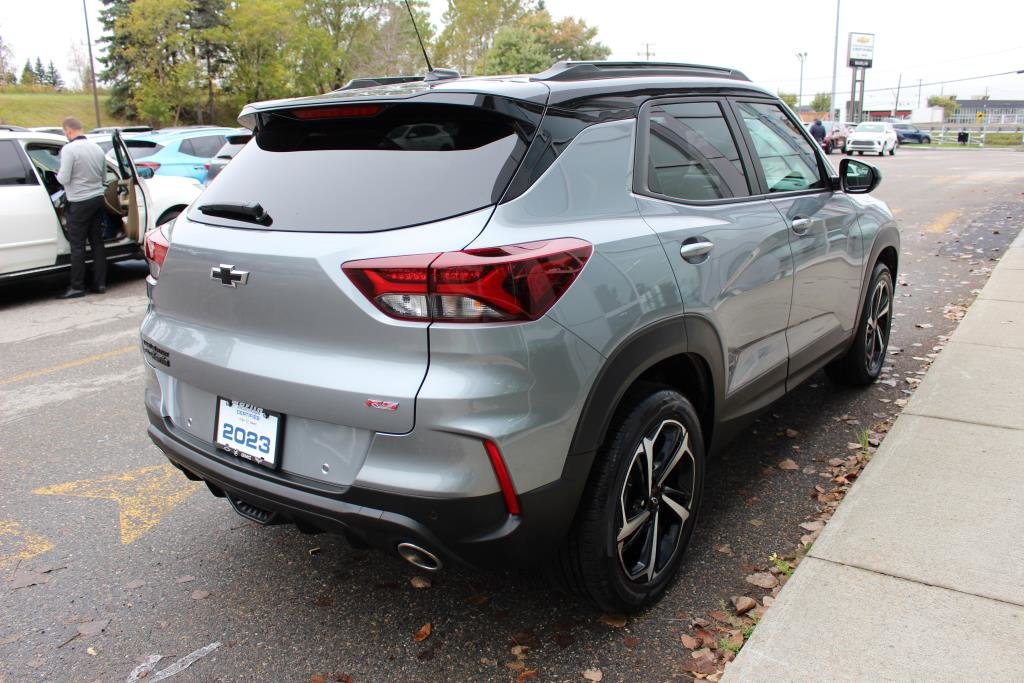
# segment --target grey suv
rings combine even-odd
[[[151,437],[175,465],[253,521],[345,534],[353,543],[395,551],[416,566],[542,564],[563,585],[607,610],[635,610],[661,597],[677,570],[697,517],[709,457],[756,413],[824,365],[835,379],[866,386],[880,373],[889,334],[900,238],[887,206],[867,196],[881,177],[870,164],[843,158],[838,175],[784,104],[735,70],[678,64],[561,63],[533,77],[461,78],[436,71],[424,78],[358,82],[322,96],[247,105],[238,120],[256,134],[184,215],[148,237],[150,307],[141,326]],[[430,127],[434,146],[397,144],[415,126]]]

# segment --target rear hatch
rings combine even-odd
[[[375,432],[404,433],[414,428],[414,400],[428,368],[428,323],[396,320],[380,312],[343,272],[342,265],[354,260],[462,250],[483,228],[519,163],[534,129],[507,113],[516,107],[496,108],[493,96],[489,106],[401,103],[319,106],[262,113],[254,141],[243,148],[173,229],[170,247],[152,292],[153,306],[142,327],[143,338],[168,356],[158,369],[192,391],[249,403],[285,415],[287,428],[311,420]]]

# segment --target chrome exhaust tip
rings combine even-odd
[[[442,562],[436,555],[416,545],[406,542],[398,544],[397,549],[398,554],[405,560],[418,568],[433,572],[442,569]]]

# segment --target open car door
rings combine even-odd
[[[136,242],[141,242],[146,231],[152,228],[149,207],[153,206],[145,181],[140,178],[137,169],[119,132],[113,131],[113,149],[118,168],[119,179],[111,182],[106,191],[106,199],[108,206],[113,204],[120,208],[119,213],[125,217],[125,233]]]

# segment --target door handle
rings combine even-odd
[[[698,263],[703,261],[706,256],[713,248],[713,243],[709,241],[704,240],[685,243],[680,247],[680,256],[685,260],[691,263]]]
[[[812,223],[811,219],[805,218],[796,218],[791,223],[791,228],[794,233],[801,236],[806,234]]]

